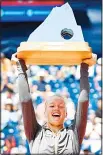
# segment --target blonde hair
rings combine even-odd
[[[55,95],[48,97],[45,103],[45,106],[48,104],[52,103],[55,99],[62,99],[64,102],[66,107],[68,102],[67,98],[59,94],[55,94]]]

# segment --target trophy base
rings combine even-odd
[[[88,43],[84,42],[79,43],[75,42],[62,42],[64,43],[56,42],[51,42],[47,43],[41,42],[22,42],[17,50],[17,58],[25,60],[26,64],[35,65],[69,65],[77,65],[81,64],[84,59],[90,58],[92,57],[92,53],[91,49],[88,45]],[[96,62],[91,62],[90,66],[91,65],[92,65]]]

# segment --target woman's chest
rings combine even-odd
[[[73,132],[71,131],[65,132],[67,131],[61,132],[60,132],[56,135],[55,135],[51,132],[48,130],[48,131],[42,134],[42,136],[38,136],[35,140],[33,144],[32,151],[31,153],[47,154],[73,154],[74,151],[73,146]]]

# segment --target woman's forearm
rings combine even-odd
[[[30,93],[29,86],[27,78],[26,70],[23,70],[21,66],[22,65],[18,65],[18,85],[19,97],[22,109],[22,113],[23,117],[24,127],[26,136],[29,141],[33,140],[37,131],[38,123],[37,123],[35,114],[33,106],[31,97]]]
[[[89,99],[89,88],[88,73],[88,65],[84,63],[81,64],[80,75],[81,75],[80,80],[80,94],[78,102],[77,110],[76,115],[76,125],[78,133],[79,138],[79,142],[81,143],[83,139],[85,133],[87,118],[88,107]]]
[[[80,72],[80,76],[81,74],[80,79],[80,91],[79,102],[83,102],[89,100],[89,86],[88,73],[89,75],[88,70],[88,65],[84,63],[82,63],[81,65]]]
[[[18,84],[19,98],[21,103],[24,102],[26,102],[31,99],[30,90],[29,89],[29,85],[27,79],[27,74],[25,73],[22,73],[18,74]]]

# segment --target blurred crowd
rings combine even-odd
[[[76,107],[78,103],[78,99],[80,90],[80,66],[36,66],[28,66],[28,71],[27,71],[29,83],[33,104],[38,122],[42,125],[45,121],[44,110],[44,104],[47,97],[52,95],[56,93],[65,96],[68,100],[67,109],[68,115],[66,119],[64,124],[65,126],[69,125],[73,123],[75,112]],[[29,150],[28,143],[26,139],[24,131],[22,114],[21,110],[21,106],[19,102],[18,89],[18,85],[17,70],[15,65],[12,65],[10,60],[6,58],[2,52],[1,54],[1,92],[1,154],[29,154]],[[89,67],[89,74],[90,92],[89,96],[90,96],[87,125],[86,130],[85,136],[81,148],[81,154],[101,154],[101,140],[102,110],[101,89],[102,85],[101,78],[101,66],[102,68],[101,59],[103,58],[99,58],[96,65]]]

